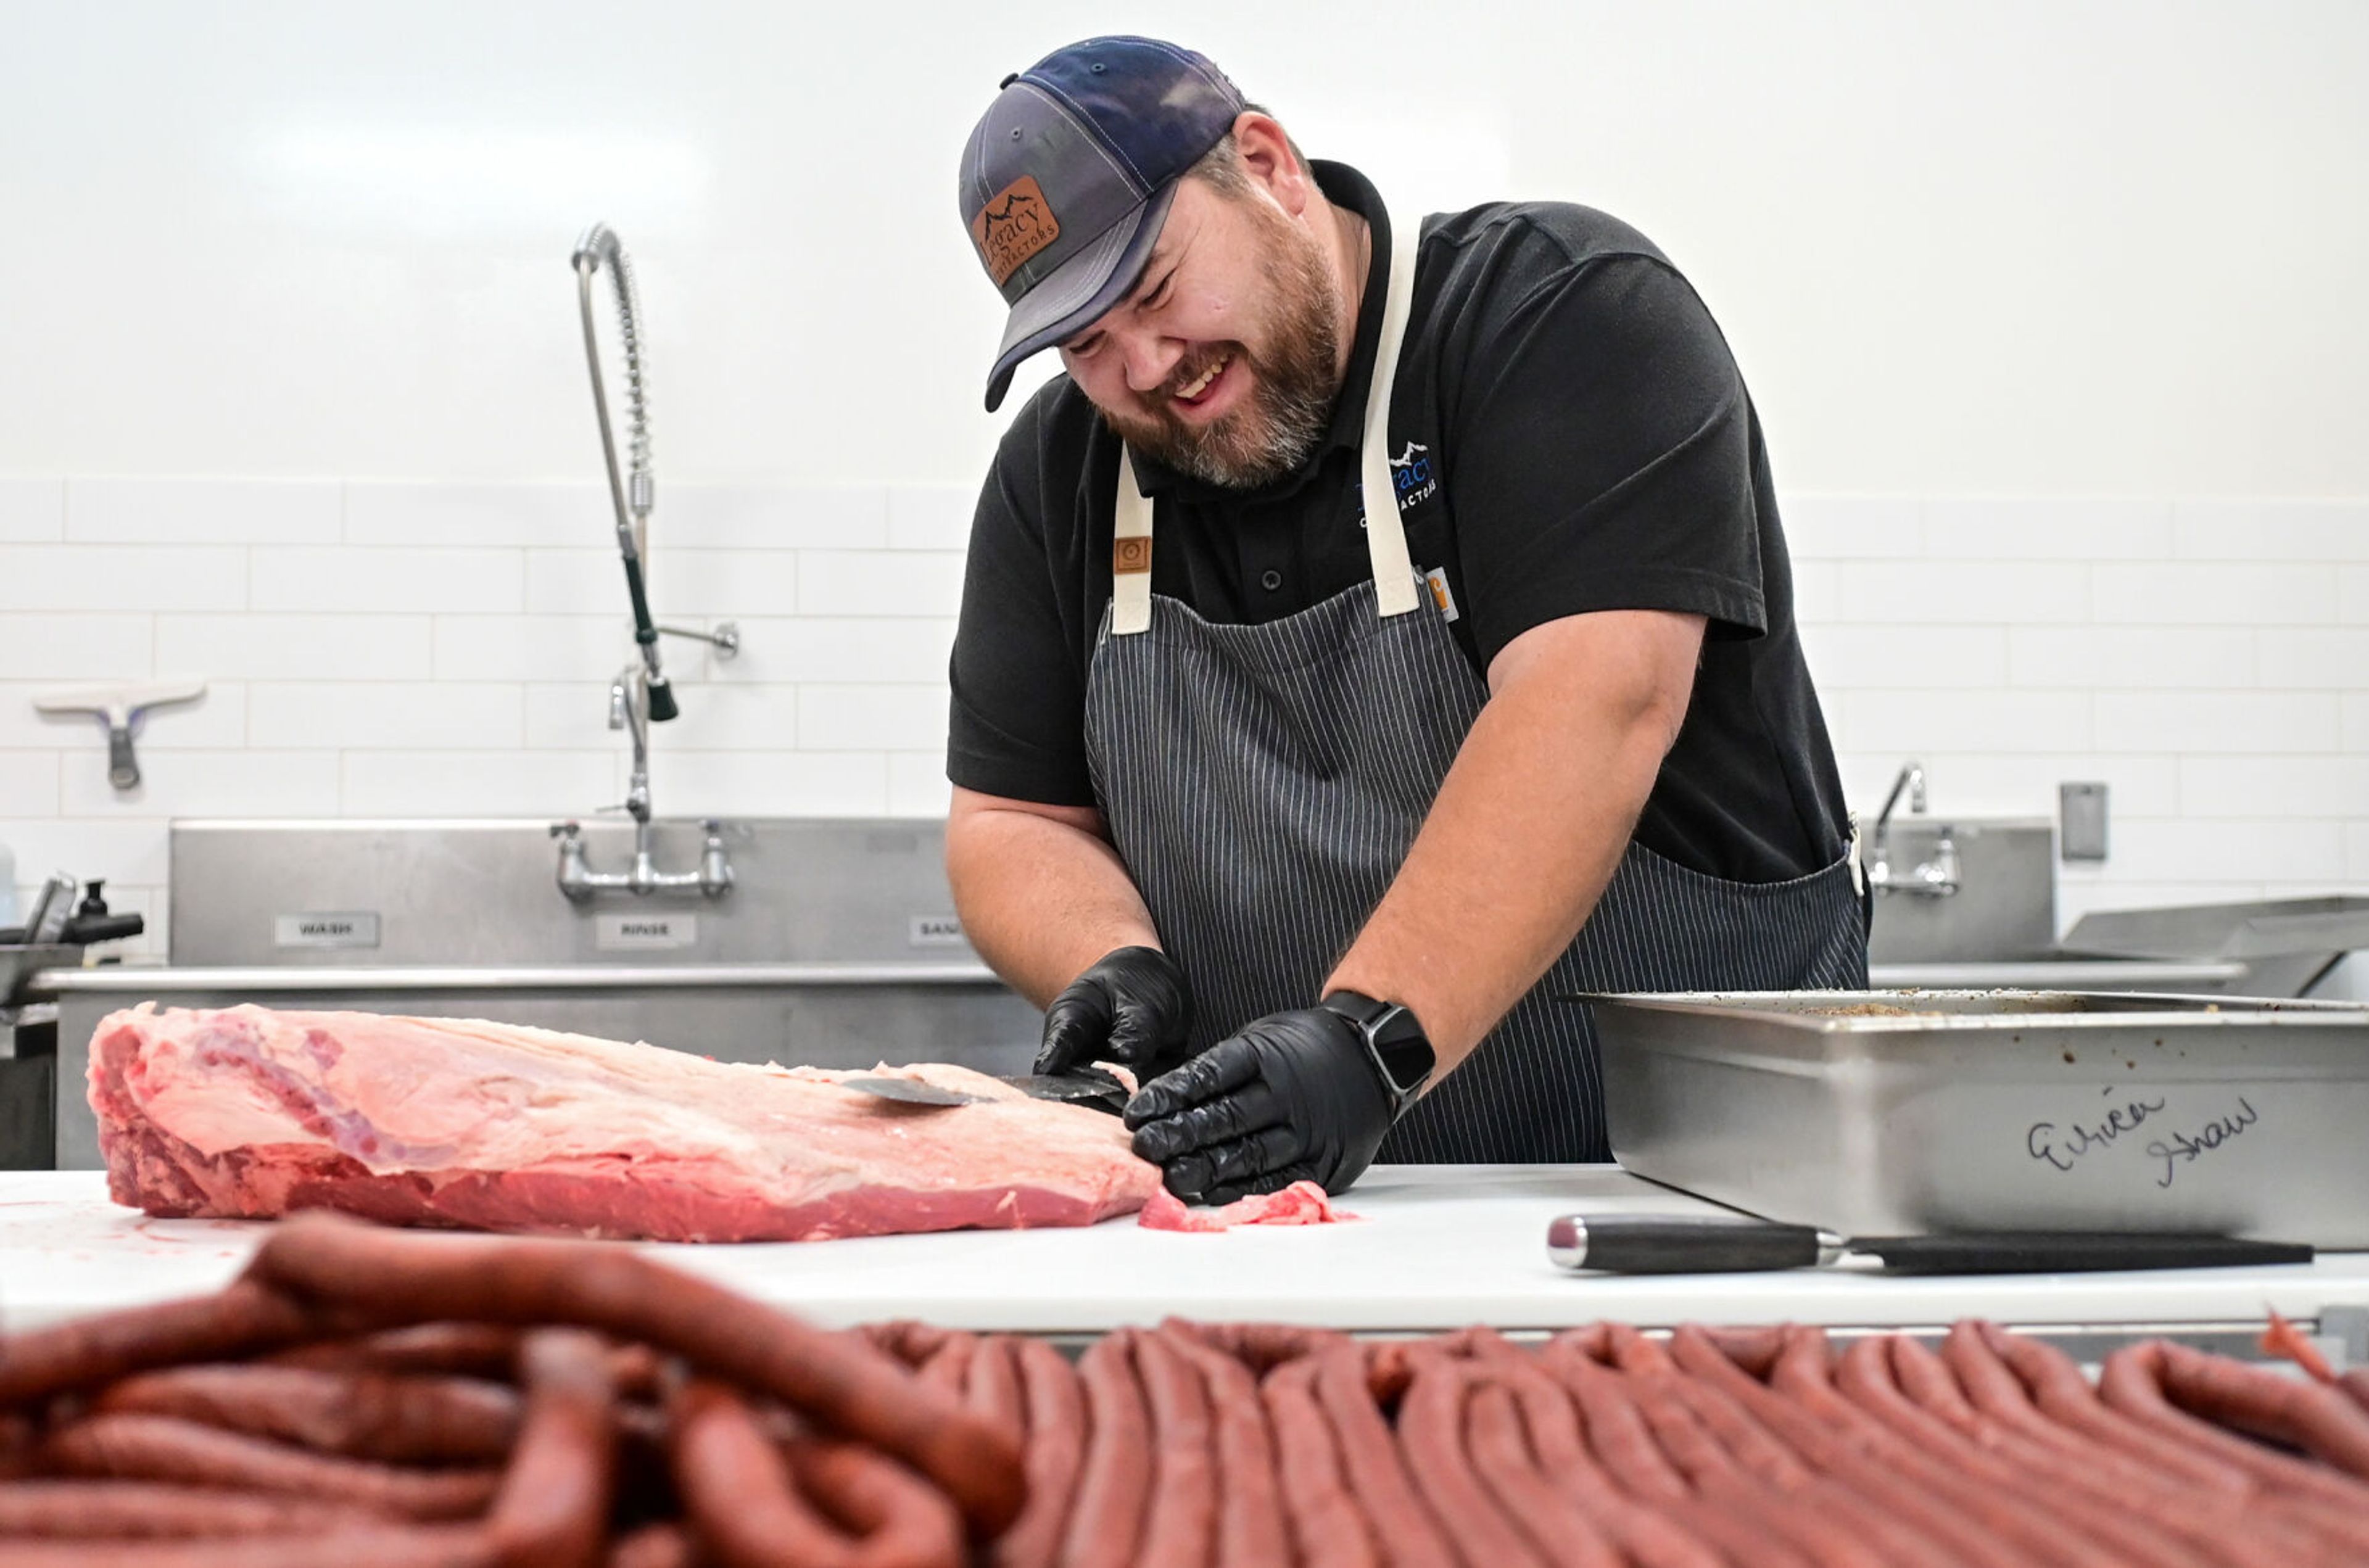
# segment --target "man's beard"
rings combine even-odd
[[[1271,286],[1264,350],[1254,354],[1241,343],[1206,347],[1179,363],[1149,408],[1135,401],[1125,410],[1102,409],[1104,418],[1128,443],[1168,468],[1207,484],[1232,489],[1255,489],[1292,473],[1308,459],[1329,427],[1341,382],[1336,370],[1343,310],[1339,291],[1318,244],[1279,212],[1246,199],[1255,231],[1266,239],[1266,269]],[[1168,405],[1168,398],[1230,349],[1237,366],[1254,372],[1250,401],[1205,427],[1187,425]]]

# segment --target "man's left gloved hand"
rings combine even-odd
[[[1393,1121],[1390,1097],[1356,1024],[1326,1008],[1312,1008],[1269,1014],[1140,1089],[1124,1110],[1137,1156],[1163,1165],[1166,1186],[1182,1199],[1219,1204],[1311,1178],[1333,1195],[1346,1190],[1369,1164]]]

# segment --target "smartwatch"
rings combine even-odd
[[[1393,1121],[1413,1103],[1435,1070],[1436,1056],[1415,1015],[1402,1004],[1381,1001],[1345,989],[1324,996],[1319,1005],[1349,1022],[1357,1031],[1390,1099]]]

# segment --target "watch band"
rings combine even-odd
[[[1376,999],[1357,991],[1344,990],[1327,994],[1319,1004],[1355,1025],[1390,1099],[1393,1120],[1413,1103],[1436,1068],[1436,1056],[1414,1014],[1402,1004]]]

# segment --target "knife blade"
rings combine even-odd
[[[1106,1072],[1086,1067],[1065,1073],[1001,1076],[999,1081],[1017,1088],[1033,1098],[1070,1102],[1109,1103],[1114,1110],[1123,1106],[1131,1094],[1123,1082]]]
[[[1568,1215],[1556,1218],[1548,1230],[1550,1261],[1567,1269],[1636,1274],[1743,1272],[1829,1265],[1847,1252],[1874,1255],[1889,1272],[1922,1274],[2057,1273],[2309,1263],[2316,1254],[2309,1245],[2192,1233],[2045,1231],[1966,1232],[1948,1235],[1843,1238],[1826,1230],[1743,1217],[1636,1214]]]
[[[995,1075],[996,1081],[1017,1089],[1030,1098],[1077,1104],[1117,1116],[1129,1096],[1123,1083],[1108,1075],[1085,1069],[1073,1073],[1052,1075]],[[837,1081],[840,1086],[906,1104],[946,1108],[986,1102],[993,1097],[916,1079],[883,1074],[869,1074]]]

